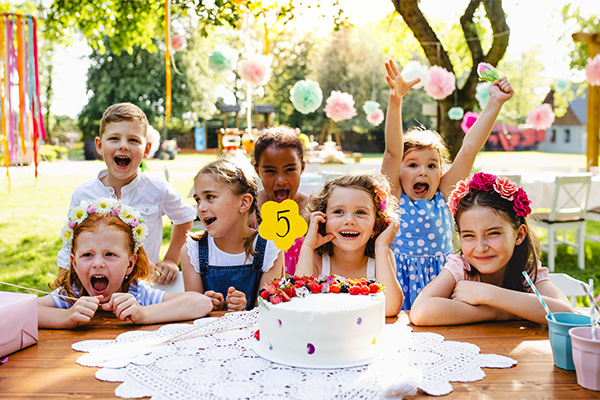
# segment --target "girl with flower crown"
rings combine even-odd
[[[396,198],[390,194],[390,187],[386,178],[380,174],[360,174],[344,176],[328,181],[320,191],[312,195],[308,208],[310,215],[308,231],[302,245],[296,270],[297,275],[326,275],[334,274],[353,279],[365,278],[376,280],[384,284],[386,300],[386,316],[393,316],[397,314],[402,303],[402,291],[395,276],[395,262],[389,246],[399,226],[394,213],[397,202]]]
[[[198,293],[167,293],[151,287],[148,282],[150,274],[149,262],[142,244],[148,232],[138,211],[111,198],[104,198],[94,201],[83,201],[71,211],[61,232],[64,248],[69,248],[71,264],[68,271],[60,274],[51,287],[55,290],[49,295],[38,299],[38,324],[41,328],[68,329],[87,322],[93,317],[98,309],[113,312],[118,319],[138,324],[149,324],[198,318],[203,316],[212,310],[211,299]]]
[[[572,307],[562,292],[550,282],[548,268],[542,267],[539,261],[539,241],[527,222],[527,217],[531,212],[530,203],[524,190],[506,178],[484,173],[477,173],[472,177],[460,182],[450,196],[448,205],[455,218],[456,228],[460,237],[461,253],[448,256],[442,272],[423,289],[415,301],[410,312],[410,319],[414,325],[442,325],[471,323],[490,320],[526,319],[546,325],[545,312],[523,275],[523,270],[527,273],[552,312],[573,312]]]
[[[512,97],[513,89],[505,77],[499,78],[490,85],[488,102],[475,123],[469,130],[454,161],[449,169],[445,170],[447,149],[443,140],[438,133],[427,130],[412,130],[403,135],[401,112],[403,96],[415,85],[420,82],[418,78],[409,82],[405,82],[394,64],[391,60],[385,64],[388,75],[386,79],[391,89],[387,114],[385,132],[386,145],[381,170],[389,179],[392,186],[392,193],[399,198],[400,229],[391,245],[398,265],[397,274],[404,293],[403,309],[409,309],[420,291],[434,278],[438,275],[447,256],[453,253],[451,217],[446,205],[447,197],[458,181],[467,177],[470,173],[478,152],[486,142],[496,119],[504,103]]]

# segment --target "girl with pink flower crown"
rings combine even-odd
[[[460,182],[449,198],[448,205],[454,216],[461,246],[460,253],[449,256],[440,274],[424,288],[415,301],[410,312],[411,322],[416,325],[442,325],[472,323],[491,320],[525,319],[546,325],[545,312],[523,275],[525,270],[552,312],[573,312],[571,305],[562,292],[550,282],[548,268],[542,267],[539,261],[539,242],[534,232],[530,231],[527,216],[532,212],[526,192],[507,178],[484,173],[477,173],[472,177]]]
[[[385,64],[388,75],[386,79],[391,89],[387,114],[385,132],[386,146],[382,164],[381,172],[388,177],[392,186],[392,193],[399,198],[400,229],[392,243],[392,248],[397,264],[397,276],[404,293],[403,309],[409,309],[420,291],[434,278],[438,275],[447,256],[453,253],[451,218],[446,205],[446,198],[459,180],[466,178],[470,173],[478,152],[484,145],[503,104],[513,96],[513,89],[505,77],[500,78],[491,84],[489,91],[489,100],[476,122],[469,130],[454,161],[449,169],[445,171],[447,148],[439,133],[422,130],[414,130],[403,135],[401,114],[402,98],[413,86],[419,82],[418,78],[408,83],[404,80],[391,60]]]
[[[390,249],[390,244],[398,228],[395,212],[397,201],[390,193],[390,185],[382,174],[359,174],[344,176],[328,181],[321,190],[312,195],[308,208],[310,214],[309,227],[301,248],[295,275],[328,275],[333,274],[352,279],[365,278],[383,283],[385,287],[385,303],[386,316],[395,316],[399,312],[402,301],[402,291],[395,276],[395,261]]]

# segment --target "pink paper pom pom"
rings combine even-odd
[[[432,66],[429,71],[430,75],[430,79],[425,85],[424,89],[429,96],[437,100],[442,100],[451,94],[455,89],[456,78],[455,78],[454,74],[439,66]]]
[[[376,111],[370,114],[367,114],[367,121],[373,125],[376,126],[380,125],[383,122],[384,118],[384,114],[382,110],[381,109],[377,109]]]
[[[263,86],[269,81],[271,74],[270,62],[267,56],[258,54],[254,54],[249,56],[244,60],[239,63],[238,72],[241,78],[246,82],[256,86]]]
[[[326,116],[336,122],[349,119],[357,115],[354,105],[355,104],[352,95],[334,90],[326,101],[326,105],[324,110],[326,114]]]
[[[588,62],[585,68],[586,79],[589,84],[593,86],[600,86],[600,53],[592,59],[588,59]]]
[[[171,43],[172,49],[176,51],[180,51],[186,48],[187,42],[186,38],[182,35],[175,35],[171,37]]]
[[[476,121],[479,116],[479,114],[469,111],[464,114],[463,119],[461,124],[461,128],[466,135],[468,131],[471,127]]]
[[[555,118],[555,115],[552,108],[550,104],[544,103],[539,107],[531,111],[527,112],[526,123],[531,125],[537,130],[544,130],[550,128],[554,122]]]

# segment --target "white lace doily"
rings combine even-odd
[[[443,336],[432,333],[413,333],[410,327],[398,324],[385,325],[385,355],[373,364],[351,368],[327,369],[296,368],[273,363],[256,355],[252,349],[254,333],[258,327],[258,311],[231,313],[221,318],[205,318],[197,320],[192,324],[168,324],[155,331],[132,331],[121,334],[114,340],[91,340],[78,342],[72,345],[73,350],[88,352],[76,361],[81,365],[100,368],[94,376],[101,381],[124,382],[115,389],[115,395],[124,398],[150,397],[154,400],[211,398],[218,399],[252,398],[325,399],[343,398],[350,399],[401,397],[415,394],[418,389],[432,395],[445,395],[452,391],[451,381],[467,382],[481,380],[486,376],[481,368],[507,368],[516,364],[515,360],[501,355],[481,354],[478,346],[469,343],[445,341]],[[199,328],[181,337],[177,341],[163,344],[158,343],[189,331],[195,327]],[[243,327],[202,336],[200,334],[237,327]]]

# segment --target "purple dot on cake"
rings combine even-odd
[[[273,348],[272,344],[269,344],[268,348],[270,349],[268,350],[273,350]]]
[[[315,352],[315,348],[313,344],[309,343],[307,345],[307,350],[308,354],[313,354]]]
[[[279,318],[277,321],[278,321],[278,326],[281,327],[282,326],[282,322]]]
[[[357,322],[357,323],[359,326],[362,322],[362,318],[360,317],[358,317]]]

